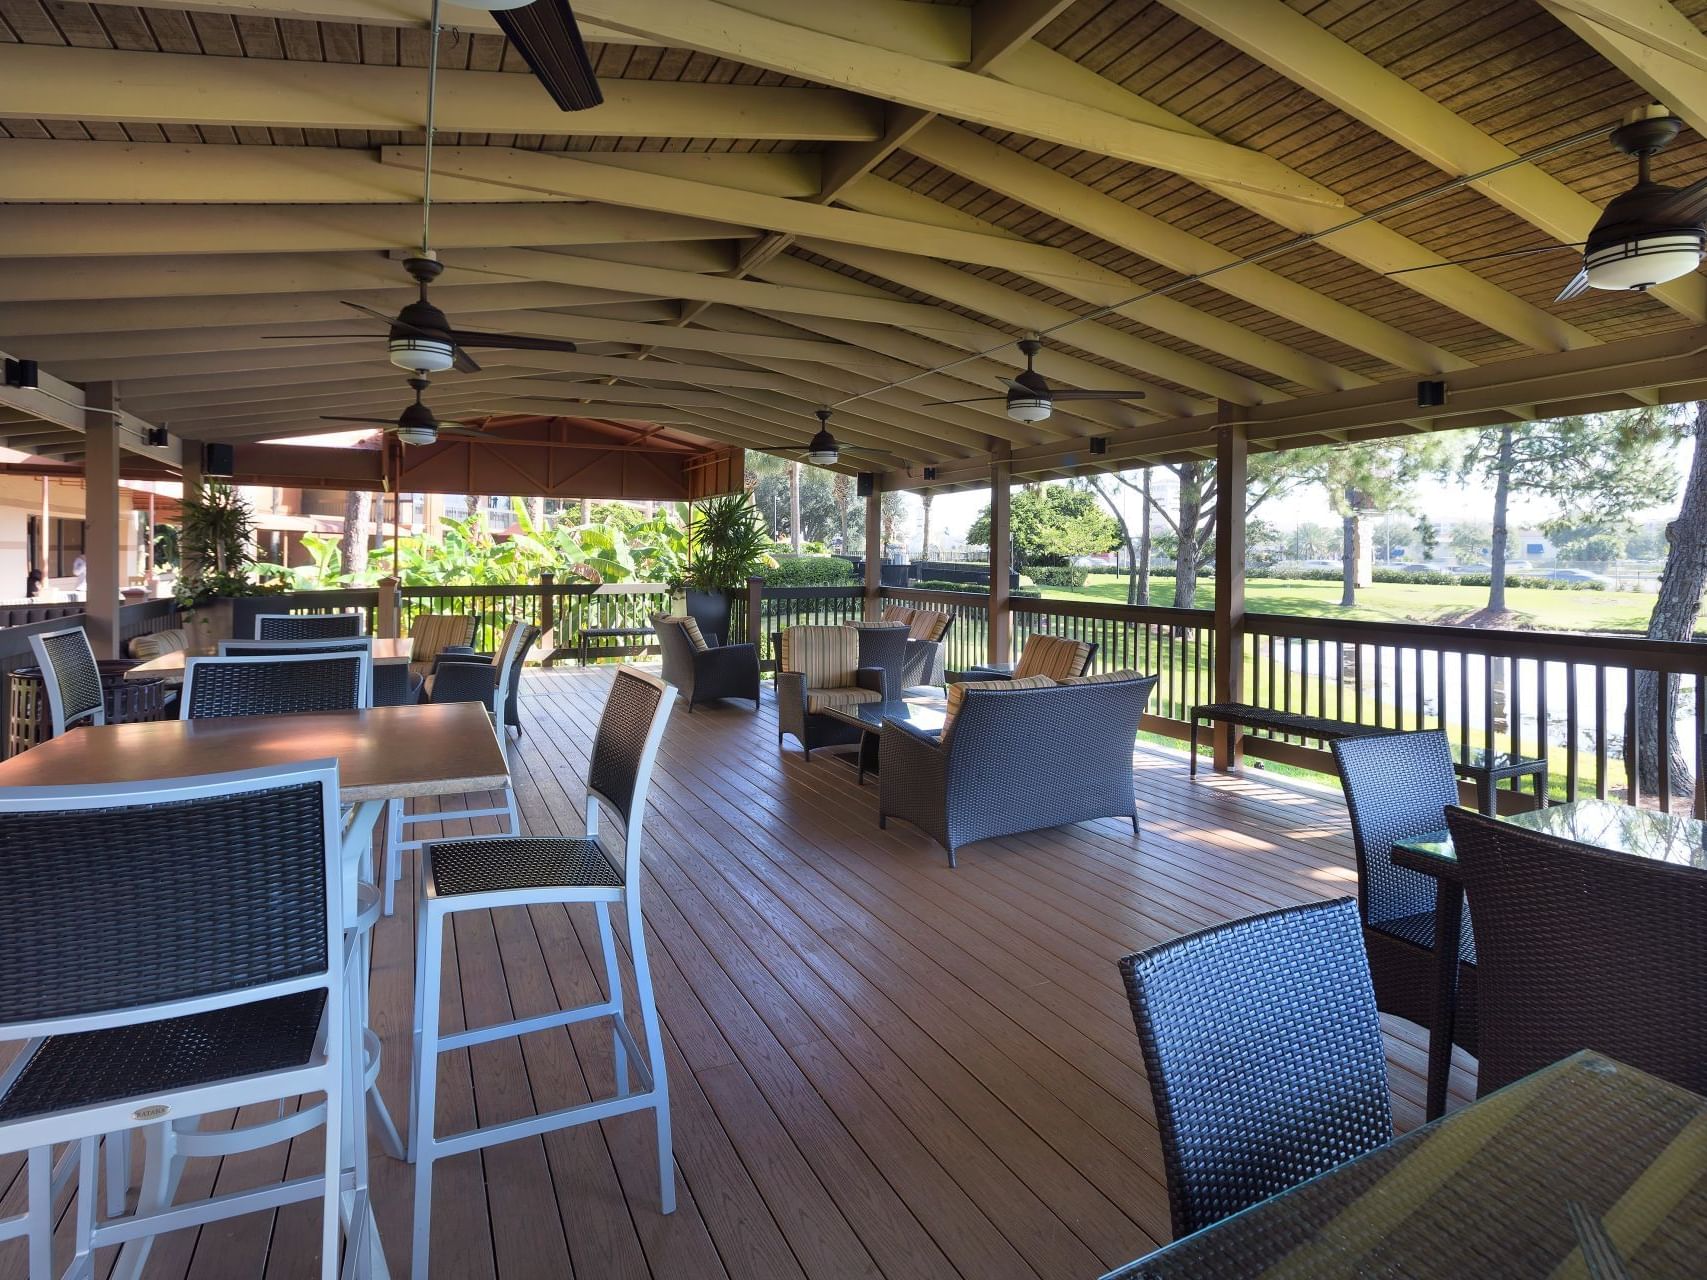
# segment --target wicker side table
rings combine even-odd
[[[125,672],[138,664],[129,660],[102,660],[99,664],[107,724],[160,720],[165,718],[167,683],[161,678],[125,680]],[[6,753],[8,758],[32,747],[51,735],[51,722],[40,669],[32,666],[18,669],[11,673],[8,682],[8,727]]]

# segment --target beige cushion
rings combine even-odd
[[[135,636],[129,643],[130,657],[140,661],[147,661],[167,654],[188,650],[187,630],[181,629],[169,629],[158,632]]]
[[[1014,673],[1016,679],[1036,675],[1044,675],[1056,679],[1070,678],[1082,674],[1091,649],[1087,643],[1062,637],[1035,634],[1028,638]]]
[[[881,621],[892,622],[911,623],[915,613],[913,609],[904,606],[890,605],[883,608],[880,617]]]
[[[915,610],[909,625],[909,639],[935,642],[940,641],[950,622],[952,616],[946,613],[927,610]]]
[[[1132,669],[1059,679],[1056,683],[1062,686],[1077,686],[1128,681],[1142,678],[1143,672]]]
[[[444,649],[451,646],[466,646],[472,644],[477,621],[472,615],[425,614],[415,618],[410,627],[411,653],[410,664],[429,664]]]
[[[853,688],[858,664],[858,632],[845,626],[812,625],[791,627],[782,632],[779,659],[781,671],[803,674],[807,690]]]
[[[688,615],[664,615],[659,620],[665,623],[672,623],[680,625],[690,642],[697,651],[705,651],[709,647],[704,638],[696,619]]]
[[[1048,676],[1032,676],[1007,680],[1002,679],[954,683],[947,686],[947,703],[942,735],[945,742],[956,717],[964,705],[966,690],[1010,691],[1023,689],[1052,687],[1056,682]]]
[[[815,714],[820,713],[831,707],[840,707],[882,701],[881,691],[855,687],[815,689],[810,687],[806,691],[807,712]]]

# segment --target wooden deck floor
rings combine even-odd
[[[972,846],[952,871],[939,848],[903,823],[877,830],[874,791],[828,752],[806,763],[792,740],[779,752],[769,688],[759,715],[736,704],[673,717],[648,815],[646,909],[672,1087],[679,1203],[674,1216],[659,1215],[650,1119],[637,1115],[443,1161],[435,1177],[434,1276],[773,1280],[857,1277],[1091,1277],[1168,1239],[1167,1203],[1147,1084],[1114,962],[1123,954],[1219,920],[1352,890],[1350,843],[1339,799],[1250,776],[1188,779],[1181,756],[1143,752],[1136,759],[1144,838],[1112,820]],[[446,972],[446,1028],[533,1013],[589,998],[598,943],[591,919],[546,909],[458,917]],[[564,1104],[611,1088],[609,1036],[585,1027],[445,1056],[440,1091],[440,1130]],[[527,673],[517,783],[526,826],[535,834],[576,831],[586,757],[609,674],[569,670]],[[161,1238],[149,1277],[306,1276],[317,1244],[308,1214],[296,1209]],[[372,1017],[387,1049],[382,1086],[396,1117],[406,1114],[412,915],[403,906],[377,932]],[[393,1274],[408,1274],[410,1167],[376,1155],[372,1185]],[[1399,1127],[1420,1122],[1424,1052],[1420,1029],[1393,1022],[1387,1038]],[[233,1190],[279,1174],[283,1148],[191,1169],[185,1188]],[[16,1159],[0,1164],[0,1213],[22,1208]],[[0,1244],[0,1280],[22,1275],[21,1247]],[[312,1136],[287,1154],[292,1169],[317,1159]]]

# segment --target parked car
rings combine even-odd
[[[1617,585],[1615,580],[1609,576],[1575,568],[1562,567],[1547,570],[1543,575],[1550,580],[1598,585],[1604,589],[1614,589]]]

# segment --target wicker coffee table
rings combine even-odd
[[[946,716],[946,700],[932,691],[918,696],[828,709],[824,714],[862,730],[857,762],[860,785],[868,773],[875,774],[879,769],[879,744],[884,723],[891,720],[903,723],[916,730],[934,735],[941,732]]]

